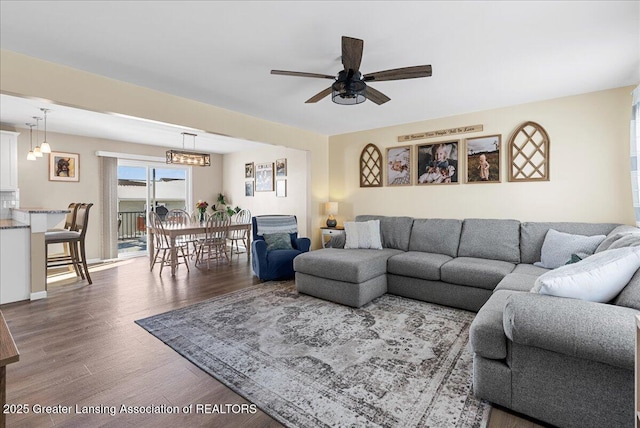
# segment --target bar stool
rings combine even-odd
[[[76,220],[77,212],[80,204],[73,202],[68,205],[69,212],[65,218],[65,223],[63,228],[55,228],[49,229],[45,232],[53,232],[70,231],[74,229]],[[65,256],[70,257],[72,249],[67,242],[63,243],[64,252]],[[74,263],[73,267],[69,266],[69,269],[75,270],[77,276],[80,276],[80,272]]]
[[[86,261],[85,240],[90,210],[94,203],[82,203],[77,206],[77,209],[75,222],[71,230],[49,231],[45,232],[45,250],[47,261],[47,268],[62,266],[73,265],[80,277],[87,280],[92,285],[92,281],[88,269]],[[69,244],[70,255],[48,257],[48,244]]]

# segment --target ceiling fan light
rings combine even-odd
[[[337,104],[346,105],[353,105],[363,103],[366,99],[366,85],[364,82],[357,80],[348,81],[338,80],[332,86],[332,101]]]

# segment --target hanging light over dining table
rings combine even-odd
[[[183,132],[182,134],[183,150],[166,150],[166,164],[176,164],[196,166],[211,166],[211,161],[210,154],[206,153],[201,153],[195,152],[195,138],[198,134]],[[185,143],[185,136],[189,136],[193,137],[193,143],[194,151],[187,151],[184,149]]]

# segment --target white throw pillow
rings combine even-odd
[[[561,267],[546,273],[537,278],[534,286],[531,291],[537,293],[603,303],[611,301],[629,282],[640,266],[640,247],[627,247],[618,249],[607,250],[593,255],[579,262]]]
[[[364,222],[345,222],[344,224],[346,239],[344,248],[347,249],[351,248],[370,249],[382,249],[380,230],[380,220],[371,220]]]
[[[545,237],[541,250],[541,261],[533,264],[536,266],[550,269],[554,269],[564,265],[571,259],[572,254],[583,253],[589,255],[593,254],[602,241],[607,237],[604,235],[586,236],[582,235],[576,235],[560,232],[553,229],[549,229]]]

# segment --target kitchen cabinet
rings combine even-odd
[[[30,299],[31,293],[30,262],[30,229],[28,225],[11,220],[0,220],[0,304],[3,304]]]
[[[19,133],[0,130],[0,191],[14,191],[18,189],[18,173],[17,142]]]

